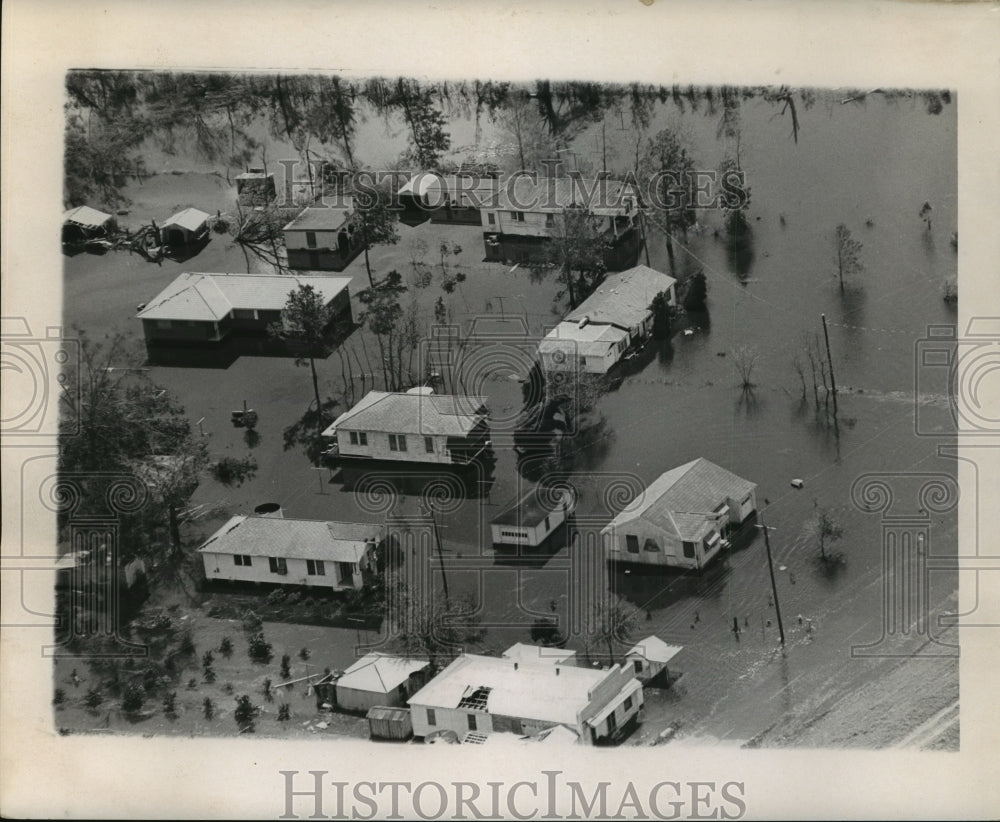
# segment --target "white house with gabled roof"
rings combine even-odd
[[[371,391],[352,408],[338,417],[322,434],[326,439],[335,440],[340,458],[375,459],[444,464],[468,464],[489,447],[488,413],[485,398],[480,396],[433,394],[429,388],[416,388],[406,392]]]
[[[352,664],[336,682],[337,705],[345,710],[366,711],[375,706],[395,707],[405,706],[407,698],[425,684],[430,664],[428,660],[414,659],[372,652]]]
[[[719,553],[724,544],[726,527],[743,524],[756,510],[756,484],[740,477],[704,458],[699,458],[666,472],[654,481],[601,531],[607,558],[618,562],[700,569]]]

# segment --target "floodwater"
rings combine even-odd
[[[671,692],[647,694],[647,721],[631,741],[646,744],[671,723],[680,727],[676,742],[884,746],[904,739],[958,698],[954,638],[929,617],[955,608],[957,573],[930,574],[925,625],[920,607],[890,644],[883,643],[883,523],[880,513],[863,513],[851,501],[851,485],[865,474],[955,475],[954,460],[937,456],[951,424],[938,379],[915,366],[917,347],[931,324],[955,324],[955,313],[942,299],[941,286],[958,268],[949,236],[957,227],[956,103],[933,116],[916,97],[846,104],[833,92],[799,112],[798,141],[777,107],[756,99],[743,103],[739,157],[750,189],[751,253],[734,256],[724,240],[719,212],[700,212],[699,229],[675,240],[679,275],[700,267],[708,279],[708,314],[634,362],[588,414],[589,438],[573,445],[565,468],[580,491],[576,543],[579,547],[629,499],[614,488],[650,482],[665,471],[701,455],[759,484],[757,495],[770,535],[787,648],[781,654],[763,541],[759,533],[698,576],[613,568],[607,582],[641,614],[633,639],[652,634],[685,647],[671,665],[684,675]],[[488,520],[529,487],[504,436],[521,404],[517,357],[468,379],[467,387],[488,395],[496,424],[496,463],[481,484],[481,495],[451,505],[438,522],[449,591],[476,599],[492,651],[528,637],[533,620],[554,614],[571,634],[570,614],[580,607],[580,554],[564,531],[530,562],[514,563],[490,550]],[[281,444],[281,429],[307,406],[312,390],[305,372],[282,359],[243,357],[223,368],[155,368],[153,378],[178,393],[193,419],[203,417],[217,452],[246,453],[239,431],[226,430],[227,413],[248,396],[261,413],[258,477],[239,490],[203,485],[194,501],[245,509],[263,500],[280,500],[291,517],[372,518],[419,511],[419,494],[407,493],[373,506]],[[448,302],[454,321],[467,329],[477,314],[492,314],[492,346],[523,319],[530,339],[554,324],[552,280],[537,282],[523,271],[483,262],[478,228],[427,225],[401,229],[401,244],[373,251],[375,269],[408,271],[415,248],[447,238],[463,245],[455,260],[469,276]],[[181,270],[242,270],[242,256],[216,237],[202,256],[177,268],[152,266],[75,258],[67,261],[67,319],[93,328],[119,324]],[[807,333],[822,336],[821,314],[826,314],[839,397],[838,430],[817,419],[810,395],[804,403],[792,360]],[[686,136],[698,168],[713,169],[734,146],[717,137],[718,116],[678,111],[669,103],[657,110],[649,133],[669,124]],[[926,512],[912,485],[903,483],[895,503],[903,513],[927,517],[928,553],[954,556],[958,539],[954,509]],[[815,501],[834,510],[843,526],[842,563],[825,567],[805,529]],[[864,272],[852,278],[842,295],[834,274],[832,233],[843,222],[863,245]],[[742,343],[759,351],[752,392],[739,389],[731,351]],[[635,135],[607,126],[609,167],[630,167]],[[583,159],[600,157],[600,124],[579,136],[573,147]],[[647,249],[652,267],[670,271],[663,237],[650,228]],[[335,355],[320,364],[321,380],[334,393],[343,385]],[[915,391],[919,391],[921,429],[939,436],[915,435]],[[918,215],[925,201],[933,206],[930,230]],[[355,260],[346,272],[365,281],[363,261]],[[417,295],[426,308],[440,292],[432,288]],[[865,657],[852,648],[877,646]],[[104,298],[88,293],[102,282]]]

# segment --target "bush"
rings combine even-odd
[[[204,681],[208,684],[214,683],[216,679],[216,675],[213,668],[210,666],[205,666],[203,673]]]
[[[248,633],[253,634],[257,634],[261,632],[263,627],[262,619],[254,611],[247,609],[242,616],[243,629]]]
[[[189,690],[193,690],[197,688],[198,682],[196,678],[190,678],[187,683],[187,687]]]
[[[683,304],[685,309],[689,311],[704,311],[706,308],[707,290],[707,280],[703,272],[699,270],[689,278]]]
[[[213,701],[208,697],[206,697],[203,702],[203,713],[206,719],[210,720],[214,717],[215,707]]]
[[[129,685],[125,690],[122,699],[121,706],[123,711],[131,713],[141,709],[145,700],[145,692],[143,688],[135,685]]]
[[[288,703],[282,703],[279,707],[278,713],[277,717],[278,721],[290,721],[290,708]]]
[[[310,658],[310,652],[307,647],[303,647],[299,652],[299,656],[301,660],[306,661]]]
[[[65,701],[65,691],[60,688],[56,688],[54,692],[53,699],[53,705],[62,705]]]
[[[85,699],[85,704],[89,709],[94,710],[98,708],[103,703],[104,697],[99,688],[90,688],[87,693]]]
[[[273,652],[271,643],[266,642],[263,633],[256,633],[250,638],[248,651],[251,659],[260,662],[270,662],[273,656]]]
[[[237,723],[242,731],[252,732],[254,728],[254,718],[259,714],[259,708],[253,704],[248,695],[244,695],[237,698],[237,705],[234,715]]]
[[[285,599],[286,595],[284,590],[279,587],[269,593],[265,600],[266,604],[270,606],[276,606],[281,604]]]
[[[169,692],[164,696],[162,705],[164,712],[169,716],[176,716],[176,692]]]
[[[288,654],[284,654],[281,659],[280,671],[282,678],[286,680],[290,678],[290,657]]]
[[[214,661],[214,656],[211,651],[206,651],[202,658],[202,663],[204,668],[210,668]]]
[[[233,652],[233,645],[231,640],[228,636],[224,636],[220,643],[219,650],[223,655],[223,656],[228,658]]]

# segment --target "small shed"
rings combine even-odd
[[[494,544],[518,545],[536,547],[542,544],[547,537],[567,519],[575,506],[575,495],[572,489],[565,487],[536,486],[533,490],[496,516],[491,523],[492,540]]]
[[[113,228],[115,220],[112,215],[84,205],[76,207],[65,212],[62,231],[62,239],[63,243],[82,242],[86,240],[104,236]]]
[[[208,213],[195,208],[189,207],[171,216],[162,226],[162,237],[165,244],[169,246],[177,246],[194,245],[208,238],[209,229],[208,222],[211,217]]]
[[[682,646],[670,645],[657,637],[651,635],[641,640],[625,654],[627,664],[631,664],[636,678],[645,683],[667,670],[667,665],[683,648]]]
[[[240,204],[257,206],[266,204],[276,198],[276,190],[274,174],[265,172],[265,168],[257,167],[249,167],[246,172],[242,173],[236,177],[237,196]]]
[[[372,652],[350,666],[336,682],[337,703],[341,709],[349,711],[366,711],[373,707],[403,707],[410,695],[422,688],[426,681],[429,664],[428,660],[417,660]]]
[[[370,738],[374,739],[395,740],[406,740],[412,736],[412,723],[409,709],[404,707],[374,706],[367,712],[367,719],[369,724]]]

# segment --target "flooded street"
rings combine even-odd
[[[925,522],[927,555],[949,557],[958,551],[955,509],[936,510],[897,475],[955,477],[955,460],[938,454],[952,422],[942,394],[925,390],[915,351],[931,324],[955,324],[955,313],[942,298],[942,284],[957,273],[957,255],[948,238],[957,227],[956,103],[932,115],[918,97],[840,104],[841,94],[821,92],[812,108],[799,108],[797,142],[779,108],[758,98],[742,104],[739,153],[751,192],[749,248],[734,257],[717,211],[699,212],[697,229],[674,239],[678,280],[701,268],[708,280],[708,313],[626,366],[620,380],[593,404],[594,437],[570,449],[569,478],[581,492],[575,525],[532,564],[513,565],[490,549],[488,521],[530,487],[502,433],[521,409],[521,373],[506,365],[469,375],[466,389],[488,396],[497,440],[496,466],[479,483],[481,496],[457,501],[438,520],[450,595],[469,594],[488,628],[483,647],[498,652],[514,641],[529,641],[532,622],[554,613],[565,628],[585,591],[577,586],[585,546],[628,500],[614,489],[624,483],[647,484],[669,469],[702,456],[756,483],[761,516],[769,528],[787,647],[782,654],[760,532],[697,575],[614,568],[608,584],[643,614],[632,641],[650,634],[685,648],[670,664],[684,675],[671,691],[647,690],[646,721],[628,742],[651,745],[668,725],[678,728],[673,743],[883,747],[899,743],[957,748],[957,629],[940,626],[934,617],[957,608],[958,573],[945,570],[930,572],[925,597],[903,626],[887,627],[884,511],[863,512],[852,501],[852,485],[867,474],[887,475],[900,510]],[[206,479],[197,493],[189,538],[218,526],[221,510],[246,513],[261,501],[278,500],[290,517],[369,520],[420,513],[419,494],[376,501],[357,495],[282,439],[284,427],[301,416],[313,396],[307,371],[282,358],[242,356],[224,367],[151,368],[152,380],[176,393],[193,421],[201,419],[214,455],[244,455],[251,450],[228,417],[245,400],[260,413],[257,477],[240,488],[226,489]],[[466,330],[485,314],[492,330],[484,342],[530,350],[557,320],[554,277],[538,280],[525,270],[484,262],[480,228],[429,224],[400,228],[400,244],[374,248],[370,257],[378,275],[397,269],[427,312],[442,291],[414,287],[412,259],[447,239],[462,246],[452,263],[468,277],[447,300],[452,322]],[[246,271],[243,255],[220,235],[195,259],[156,266],[124,253],[65,259],[65,320],[92,332],[120,326],[141,333],[134,311],[183,271]],[[196,173],[155,177],[131,190],[134,222],[184,205],[224,211],[232,193],[221,177]],[[822,334],[826,314],[840,406],[837,429],[820,419],[792,364],[807,335]],[[670,124],[686,137],[697,168],[715,169],[731,147],[717,136],[718,116],[659,105],[648,134]],[[806,526],[816,501],[834,510],[843,528],[841,564],[824,564]],[[835,274],[832,235],[841,222],[862,242],[864,269],[841,294]],[[309,627],[310,648],[330,641],[334,667],[349,665],[354,631]],[[606,130],[610,168],[626,167],[636,137],[609,114]],[[743,343],[760,352],[750,391],[740,389],[731,351]],[[318,364],[323,392],[345,397],[342,362],[335,354]],[[670,272],[663,234],[647,231],[649,265]],[[573,143],[578,156],[593,162],[602,127],[595,123]],[[368,284],[361,257],[348,266],[353,294]],[[941,437],[915,434],[916,402],[923,424]],[[918,215],[925,201],[934,205],[930,230]],[[460,132],[473,139],[476,131],[464,120]]]

